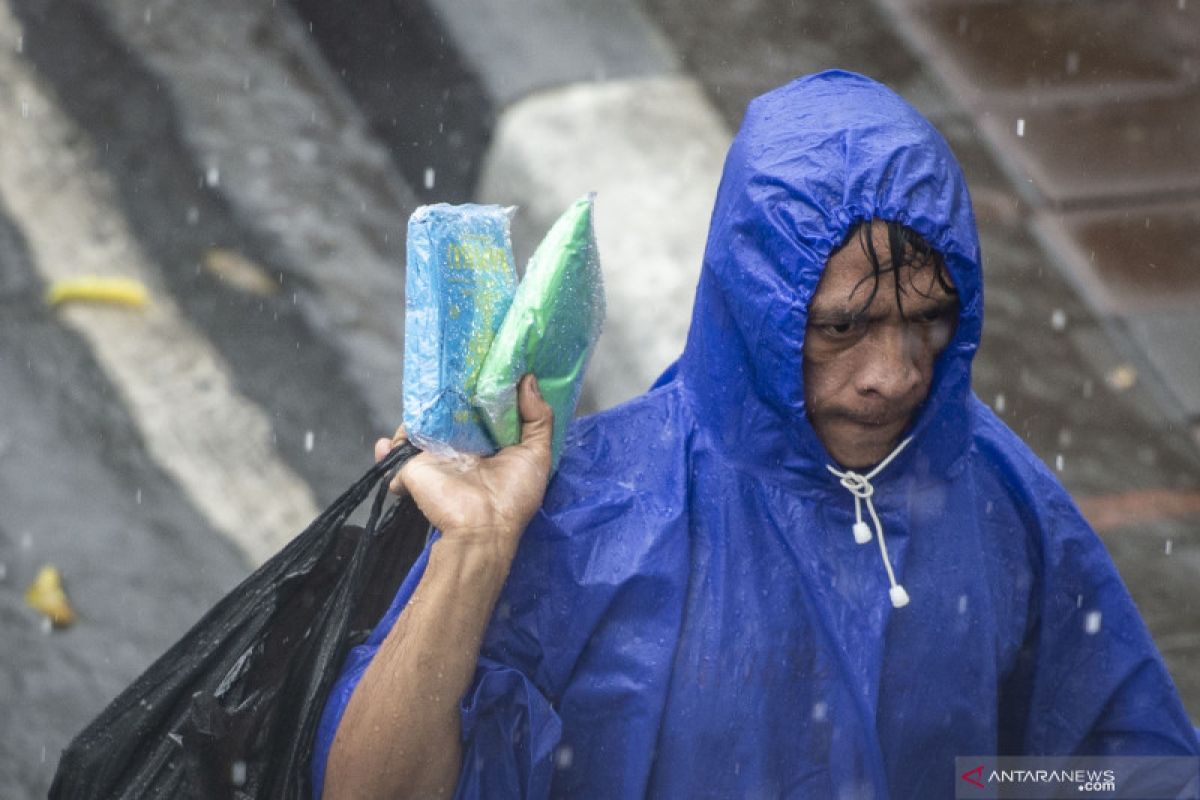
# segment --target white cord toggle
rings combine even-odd
[[[912,440],[910,436],[899,444],[889,455],[867,474],[863,475],[851,470],[839,471],[830,465],[826,465],[828,470],[839,478],[840,484],[854,495],[856,520],[851,529],[856,544],[867,544],[872,538],[871,531],[862,518],[862,505],[865,504],[869,515],[874,525],[883,563],[888,576],[890,586],[889,593],[890,599],[895,609],[906,606],[910,599],[905,589],[896,582],[893,569],[887,552],[883,529],[872,500],[874,488],[871,482]]]

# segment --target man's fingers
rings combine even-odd
[[[391,440],[391,445],[393,448],[407,441],[408,437],[403,423],[397,427],[397,428]]]
[[[518,390],[518,410],[522,421],[521,442],[522,446],[530,446],[536,449],[542,449],[548,454],[551,446],[554,425],[553,410],[542,397],[535,378],[532,374],[528,374],[521,379]]]
[[[383,437],[375,441],[374,448],[374,455],[375,463],[379,462],[397,447],[406,442],[408,438],[402,423],[391,438]]]

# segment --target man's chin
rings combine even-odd
[[[839,441],[825,442],[827,450],[842,467],[859,471],[875,466],[886,458],[899,443],[903,426],[893,426],[889,428],[875,428],[871,425],[871,430],[863,431],[861,426],[848,422],[848,426],[859,429],[846,432],[842,435],[829,437]]]

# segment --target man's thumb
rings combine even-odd
[[[521,428],[521,444],[544,450],[548,453],[550,449],[553,435],[554,411],[542,397],[535,377],[530,373],[522,378],[518,388],[518,409],[522,423]]]

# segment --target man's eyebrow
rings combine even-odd
[[[865,309],[831,308],[814,308],[809,311],[807,324],[828,325],[846,324],[857,321],[865,316]]]
[[[959,308],[960,303],[956,295],[949,295],[935,300],[928,298],[929,302],[922,302],[918,301],[906,304],[905,314],[914,313],[926,313],[934,311],[948,311]]]

